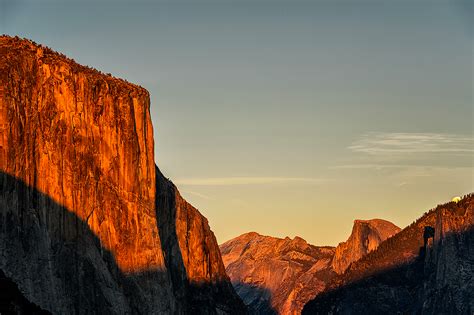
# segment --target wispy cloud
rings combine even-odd
[[[310,183],[315,184],[320,183],[324,180],[316,178],[294,177],[215,177],[211,178],[199,178],[179,179],[174,182],[178,185],[187,186],[221,186],[244,185],[258,185],[267,184],[286,183],[297,182]]]
[[[472,171],[472,156],[474,156],[474,137],[468,135],[433,133],[389,133],[373,132],[362,135],[347,148],[353,152],[349,159],[345,158],[346,163],[329,167],[333,170],[369,170],[380,172],[386,176],[398,177],[403,182],[417,178],[451,174],[450,175]]]
[[[410,165],[394,164],[379,164],[373,163],[371,164],[349,164],[330,166],[329,169],[378,169],[376,170],[391,168],[401,168],[410,167]]]
[[[435,170],[451,170],[456,169],[461,170],[472,169],[472,166],[447,166],[425,165],[401,164],[384,164],[382,160],[381,162],[372,164],[350,164],[331,166],[328,168],[333,170],[346,169],[371,169],[375,170],[396,169],[401,169],[422,170],[426,170],[430,171]]]
[[[373,155],[406,154],[429,153],[474,154],[474,137],[465,135],[434,133],[374,133],[367,133],[352,143],[348,148],[354,152],[358,152]]]

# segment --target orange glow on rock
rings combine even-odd
[[[0,87],[0,170],[19,179],[50,197],[83,220],[99,238],[102,246],[112,252],[121,270],[127,272],[165,268],[157,226],[155,210],[155,181],[153,133],[149,109],[149,95],[145,89],[76,64],[65,57],[26,41],[19,41],[6,37],[0,37]]]

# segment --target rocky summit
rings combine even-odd
[[[327,285],[336,277],[338,273],[342,273],[350,264],[376,248],[384,240],[397,233],[400,229],[390,222],[379,219],[371,220],[355,220],[350,238],[336,247],[322,246],[315,246],[298,237],[283,239],[260,235],[254,232],[244,234],[225,243],[220,246],[227,272],[238,294],[249,307],[250,311],[256,314],[299,314],[305,304],[319,293],[325,290]]]
[[[0,288],[11,288],[0,299],[0,313],[42,312],[57,314],[147,314],[170,313],[240,314],[246,312],[244,305],[234,291],[226,274],[217,243],[206,219],[182,198],[176,188],[155,166],[153,130],[150,114],[150,98],[146,89],[81,65],[62,55],[29,40],[0,36]]]

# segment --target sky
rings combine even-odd
[[[278,237],[299,236],[316,245],[336,245],[348,237],[355,219],[383,218],[404,227],[438,204],[474,191],[473,38],[473,3],[465,0],[356,0],[274,1],[270,0],[170,1],[82,1],[0,0],[0,33],[25,37],[61,52],[81,63],[141,85],[150,91],[155,143],[155,160],[162,171],[175,182],[184,197],[207,217],[219,243],[250,231]]]

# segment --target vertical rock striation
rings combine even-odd
[[[174,274],[175,268],[166,264],[174,253],[163,251],[160,229],[173,230],[172,222],[156,216],[166,213],[156,202],[162,192],[156,190],[157,183],[154,159],[153,134],[149,108],[149,94],[145,89],[78,64],[62,55],[27,40],[2,36],[0,43],[0,271],[15,284],[27,300],[52,313],[181,313],[189,310],[180,305],[179,286],[192,277],[211,286],[219,281],[208,271],[221,263],[219,251],[211,246],[201,246],[202,250],[186,256],[188,273],[185,278]],[[167,249],[178,246],[193,233],[194,242],[202,241],[206,245],[216,240],[206,223],[187,229],[176,226],[178,244],[170,245],[169,240],[165,240]],[[213,300],[213,290],[205,292],[204,304]],[[225,277],[220,277],[221,286],[230,285]],[[219,312],[212,304],[205,312]],[[240,305],[238,299],[229,301],[230,310],[233,303]],[[175,203],[185,203],[177,194]],[[181,216],[179,208],[168,209]]]
[[[154,212],[155,178],[153,148],[153,133],[149,110],[149,95],[144,89],[82,67],[47,50],[27,42],[3,38],[1,44],[1,85],[3,89],[0,119],[3,134],[2,149],[2,171],[35,188],[72,212],[85,222],[100,239],[103,246],[112,252],[121,270],[130,272],[164,267],[164,260],[160,250],[160,245]]]

